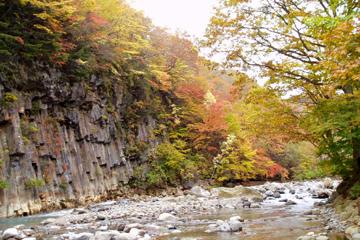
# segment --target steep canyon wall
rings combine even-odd
[[[69,79],[61,72],[44,65],[37,65],[25,71],[23,66],[18,66],[15,72],[19,73],[15,82],[10,82],[4,76],[0,77],[0,96],[1,102],[0,125],[0,168],[2,188],[0,188],[0,217],[31,214],[44,210],[59,208],[95,200],[106,196],[128,182],[133,173],[134,167],[146,162],[148,152],[160,141],[152,133],[157,126],[153,114],[148,113],[139,102],[145,102],[152,98],[152,90],[140,87],[135,80],[119,76],[110,78],[92,75],[87,81]]]

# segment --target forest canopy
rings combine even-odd
[[[43,62],[66,73],[65,81],[89,81],[94,74],[116,79],[119,84],[127,84],[156,92],[156,97],[136,101],[124,114],[129,128],[135,127],[128,118],[135,122],[144,112],[152,114],[156,120],[156,128],[153,132],[154,137],[161,138],[162,142],[152,152],[146,167],[136,169],[133,182],[139,185],[150,186],[173,185],[199,179],[212,179],[219,184],[262,179],[311,178],[332,174],[339,174],[344,177],[358,177],[360,162],[360,111],[359,3],[355,1],[324,1],[320,0],[302,1],[293,0],[267,1],[221,0],[208,28],[202,47],[210,48],[214,55],[221,54],[227,56],[223,64],[225,71],[208,67],[216,64],[201,56],[197,47],[183,34],[172,34],[161,28],[155,26],[141,13],[130,7],[125,1],[113,0],[50,1],[44,0],[6,0],[0,2],[0,79],[7,79],[7,87],[25,88],[25,84],[15,83],[16,75],[12,70],[14,64],[30,65],[34,62]],[[264,87],[257,83],[260,77],[268,80]],[[248,72],[260,73],[255,77]],[[143,143],[137,143],[138,151]]]

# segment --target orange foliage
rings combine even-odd
[[[181,98],[194,100],[198,102],[203,102],[204,100],[205,90],[195,83],[183,83],[179,85],[176,90],[176,94]]]
[[[277,176],[279,176],[283,178],[288,178],[288,170],[283,167],[279,164],[278,163],[274,163],[268,170],[267,176],[271,178],[273,178]]]
[[[93,30],[95,30],[105,26],[108,24],[108,21],[100,16],[93,12],[88,12],[86,18],[86,26]]]
[[[23,39],[24,38],[22,38],[18,36],[17,38],[16,36],[16,40],[20,45],[24,45],[25,43]]]
[[[214,156],[219,153],[221,143],[226,139],[228,127],[225,120],[226,111],[225,113],[225,106],[223,102],[218,102],[213,104],[206,109],[206,113],[204,119],[203,117],[203,122],[194,124],[194,128],[196,136],[195,141],[196,148],[202,151],[209,153]]]

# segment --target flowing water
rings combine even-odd
[[[22,217],[4,218],[0,218],[0,230],[5,230],[5,229],[19,225],[25,225],[26,227],[30,227],[35,226],[39,224],[46,219],[51,218],[56,218],[62,216],[71,212],[71,210],[62,210],[64,211],[59,211],[43,214],[39,214],[31,216]]]
[[[151,239],[166,240],[173,240],[177,239],[190,240],[235,240],[239,239],[254,240],[286,240],[295,239],[310,232],[320,233],[324,231],[324,221],[320,215],[312,215],[310,216],[305,213],[315,209],[314,203],[322,200],[313,198],[310,190],[317,187],[320,182],[306,182],[300,184],[287,186],[285,193],[281,194],[281,198],[268,198],[260,204],[261,208],[229,208],[225,206],[211,212],[205,211],[200,214],[189,214],[182,217],[182,221],[177,222],[174,226],[176,230],[169,231]],[[45,219],[72,215],[71,209],[52,213],[18,218],[0,219],[0,230],[17,225],[23,224],[28,227],[35,226]],[[233,216],[241,216],[245,221],[243,224],[243,231],[234,233],[228,232],[207,232],[209,224],[213,224],[218,220],[227,220]],[[296,201],[297,205],[286,205],[278,200],[285,199]],[[169,224],[154,219],[154,224],[168,228]],[[58,236],[67,232],[66,227],[63,227],[59,232],[53,236]],[[146,201],[140,204],[151,207],[154,201]],[[109,202],[109,206],[119,206],[120,202]],[[128,209],[132,202],[125,202],[122,206]],[[291,188],[296,189],[296,194],[290,194]],[[94,233],[96,228],[83,230]],[[198,201],[207,203],[208,199],[199,199]],[[166,204],[166,200],[160,200],[160,205]],[[145,222],[139,218],[139,223],[145,224]],[[112,208],[115,214],[119,209]],[[45,238],[52,237],[47,234]],[[262,186],[252,187],[256,189]],[[59,240],[65,238],[55,238]]]
[[[206,233],[207,224],[192,225],[190,220],[190,225],[184,225],[180,228],[182,232],[177,234],[173,234],[160,238],[168,240],[173,239],[225,240],[235,240],[239,239],[254,240],[284,240],[295,239],[300,236],[305,235],[309,232],[321,232],[323,229],[323,223],[321,218],[305,216],[304,213],[314,208],[314,202],[319,201],[312,198],[309,194],[305,193],[302,200],[296,200],[298,205],[284,206],[284,203],[279,203],[278,199],[266,200],[263,204],[261,208],[257,208],[230,210],[224,209],[215,214],[201,216],[194,218],[195,222],[199,219],[208,223],[217,220],[226,220],[233,216],[240,216],[246,220],[243,227],[243,231],[238,233],[226,233],[220,232],[210,233]],[[286,193],[281,198],[294,199],[293,195]]]

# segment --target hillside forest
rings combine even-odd
[[[148,113],[155,119],[156,125],[151,136],[158,142],[149,153],[147,161],[135,168],[130,185],[143,188],[154,188],[190,184],[195,181],[208,180],[217,185],[226,185],[254,180],[264,180],[309,179],[326,176],[339,176],[351,183],[350,193],[359,195],[360,157],[360,57],[359,1],[354,0],[275,0],[261,1],[256,7],[246,0],[220,0],[203,39],[195,45],[185,33],[174,34],[156,26],[140,12],[131,8],[124,0],[60,0],[56,1],[40,0],[0,0],[0,80],[5,89],[1,101],[2,109],[11,108],[18,100],[17,92],[30,92],[39,87],[34,83],[23,82],[19,76],[18,65],[30,69],[32,65],[42,63],[65,73],[62,80],[72,83],[80,81],[85,82],[89,93],[93,92],[90,82],[94,75],[132,87],[134,95],[140,88],[144,92],[143,97],[135,99],[129,107],[123,109],[121,123],[130,129],[138,127],[134,123]],[[105,83],[102,88],[107,115],[102,116],[105,123],[117,110],[112,103],[115,92],[111,86]],[[128,158],[137,158],[137,153],[146,149],[147,141],[137,141],[126,153]],[[0,189],[11,187],[8,179],[0,175]],[[25,122],[29,135],[38,130],[29,122]],[[201,48],[211,51],[211,56],[201,55]],[[42,177],[38,176],[40,185]]]

